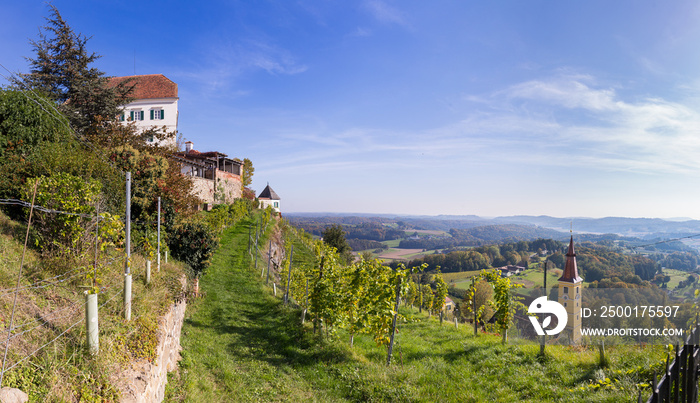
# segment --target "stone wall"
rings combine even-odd
[[[168,312],[161,318],[159,327],[157,353],[154,363],[144,362],[133,363],[122,375],[126,380],[122,392],[121,402],[128,403],[162,402],[164,398],[165,386],[167,382],[167,373],[177,369],[177,364],[180,358],[180,336],[186,308],[186,303],[184,300],[172,305]]]
[[[232,203],[236,198],[240,198],[242,194],[242,184],[241,177],[238,175],[223,171],[217,171],[216,175],[217,177],[217,186],[219,191],[223,191],[225,198],[226,203]]]
[[[275,225],[275,230],[271,233],[270,238],[271,242],[261,245],[261,256],[264,256],[264,264],[267,264],[268,251],[270,252],[271,268],[270,266],[271,281],[280,284],[284,283],[286,286],[286,278],[281,280],[280,275],[281,270],[280,266],[286,257],[286,252],[283,237],[279,225]],[[277,217],[272,219],[278,219]]]
[[[216,204],[221,201],[216,199],[216,193],[223,193],[226,203],[232,203],[236,198],[240,198],[242,194],[242,184],[240,176],[223,171],[216,171],[216,178],[217,188],[215,189],[213,180],[200,177],[191,177],[194,185],[193,191],[195,195],[201,199],[203,203],[212,204]]]
[[[204,203],[214,204],[214,197],[215,193],[213,180],[200,177],[191,177],[193,184],[193,193],[202,200],[203,204]]]

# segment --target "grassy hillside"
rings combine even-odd
[[[124,264],[122,259],[123,251],[113,251],[107,256],[101,256],[100,263],[109,263],[100,269],[103,288],[99,297],[100,353],[94,357],[86,352],[84,291],[91,282],[86,275],[93,273],[90,267],[57,268],[43,261],[38,251],[29,248],[25,256],[14,319],[14,327],[6,367],[15,366],[4,375],[3,386],[16,387],[28,394],[31,401],[54,401],[67,402],[90,401],[115,401],[119,398],[120,372],[133,362],[150,360],[155,356],[157,319],[181,293],[179,279],[183,274],[182,268],[174,263],[163,264],[160,273],[153,272],[151,285],[144,285],[144,260],[138,256],[133,257],[132,319],[129,323],[123,319],[122,289]],[[26,226],[8,219],[4,214],[0,213],[0,276],[3,285],[0,291],[0,317],[2,321],[1,346],[3,351],[11,318]]]
[[[247,228],[242,224],[226,231],[212,265],[200,283],[205,296],[189,307],[182,337],[183,357],[178,374],[172,374],[166,392],[166,401],[206,402],[227,401],[316,401],[320,402],[371,401],[440,402],[461,401],[568,401],[573,402],[636,401],[639,384],[649,380],[653,369],[660,369],[665,356],[665,348],[628,346],[608,349],[609,368],[599,367],[597,348],[549,346],[545,359],[538,356],[539,347],[525,344],[501,345],[499,336],[483,334],[475,337],[466,325],[456,329],[452,323],[440,325],[438,321],[412,310],[402,310],[405,320],[400,322],[393,364],[386,366],[386,349],[377,347],[369,337],[356,336],[354,347],[349,347],[347,334],[340,330],[335,337],[314,335],[310,324],[301,325],[299,310],[285,307],[260,278],[260,271],[254,270],[247,252]]]

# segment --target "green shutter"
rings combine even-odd
[[[154,118],[154,111],[152,108],[150,111],[150,120],[153,120]]]
[[[130,111],[130,117],[131,121],[134,121],[134,111]]]
[[[160,117],[162,121],[164,118],[164,110],[161,110],[160,113]]]

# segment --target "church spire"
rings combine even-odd
[[[568,252],[566,254],[566,262],[563,274],[558,280],[561,281],[573,283],[582,282],[583,280],[578,273],[576,259],[576,254],[574,250],[573,236],[571,236]]]

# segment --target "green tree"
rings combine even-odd
[[[62,114],[52,113],[52,106],[49,100],[39,95],[22,91],[0,89],[0,159],[12,154],[26,158],[39,145],[46,142],[53,142],[64,141],[71,136],[67,126],[68,122]]]
[[[144,152],[139,151],[129,146],[125,146],[113,150],[109,155],[109,159],[119,166],[123,171],[132,172],[132,178],[133,182],[132,191],[132,219],[137,221],[148,222],[154,222],[157,214],[157,198],[161,193],[161,188],[165,187],[169,165],[167,160],[163,157]]]
[[[119,113],[119,106],[128,102],[127,94],[133,89],[127,82],[115,88],[108,86],[108,81],[103,72],[91,65],[102,56],[87,50],[88,37],[81,34],[76,34],[63,18],[56,7],[49,4],[50,16],[46,18],[47,24],[40,30],[38,39],[30,41],[35,53],[35,58],[28,58],[30,65],[30,74],[24,74],[21,81],[15,84],[40,91],[56,102],[58,107],[65,113],[74,129],[82,134],[100,117],[114,120]]]
[[[323,242],[328,245],[336,248],[338,255],[348,264],[353,261],[350,247],[346,239],[345,232],[340,224],[333,224],[325,229],[322,234]]]
[[[49,169],[36,169],[31,162],[38,148],[44,145],[67,141],[70,137],[67,120],[59,113],[54,114],[49,112],[52,108],[51,101],[36,94],[10,90],[0,90],[0,198],[19,198],[26,178],[49,174]]]
[[[252,161],[248,158],[244,158],[242,167],[242,171],[241,178],[243,187],[248,187],[252,182],[252,178],[254,174],[255,169],[254,169]]]

